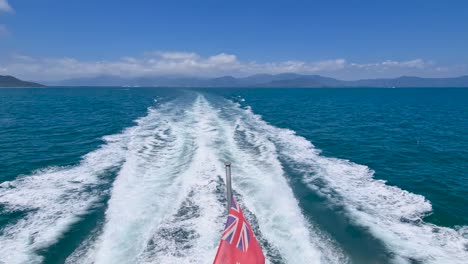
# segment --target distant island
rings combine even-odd
[[[0,88],[20,88],[39,87],[44,87],[44,85],[37,83],[25,81],[18,79],[12,76],[4,76],[0,75]]]
[[[267,88],[271,87],[282,88],[337,88],[360,87],[385,88],[410,87],[468,87],[468,76],[464,76],[451,78],[427,78],[404,76],[398,78],[364,79],[352,81],[347,81],[316,75],[306,75],[290,73],[285,73],[281,74],[259,74],[243,77],[224,76],[215,78],[187,77],[173,77],[164,76],[131,78],[107,75],[88,78],[82,78],[51,82],[43,82],[51,86],[117,86],[140,87],[262,87]]]
[[[49,86],[71,86],[76,87],[80,86],[95,87],[113,86],[126,87],[221,87],[248,87],[271,88],[354,88],[360,87],[367,88],[426,88],[430,87],[434,88],[438,87],[443,88],[457,88],[468,87],[468,76],[464,76],[449,78],[426,78],[409,76],[405,76],[394,78],[361,79],[361,80],[348,81],[317,75],[306,75],[290,73],[285,73],[281,74],[259,74],[243,77],[224,76],[214,78],[162,76],[129,78],[109,75],[85,78],[70,79],[59,81],[44,81],[43,83]],[[11,76],[0,76],[0,88],[5,87],[45,87],[39,83],[23,81]]]

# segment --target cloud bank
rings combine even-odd
[[[15,75],[30,80],[58,80],[106,75],[112,75],[126,77],[157,76],[189,76],[210,77],[226,75],[243,76],[261,73],[275,74],[284,73],[318,74],[347,79],[383,77],[392,77],[402,75],[446,75],[449,69],[437,66],[434,62],[418,59],[403,61],[388,60],[374,63],[353,63],[341,58],[317,61],[301,61],[295,60],[272,62],[240,61],[235,54],[220,53],[209,56],[202,56],[196,53],[173,51],[175,52],[155,51],[145,53],[140,56],[127,56],[116,60],[86,61],[70,58],[36,58],[18,54],[11,55],[4,63],[0,63],[0,74],[6,74]]]

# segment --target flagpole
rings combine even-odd
[[[226,176],[226,187],[227,203],[227,207],[228,213],[231,207],[232,195],[231,174],[231,163],[228,161],[225,162]]]

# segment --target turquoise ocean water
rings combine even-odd
[[[184,89],[128,88],[49,88],[45,89],[0,89],[0,263],[211,263],[225,222],[224,177],[223,161],[230,160],[233,164],[234,190],[263,247],[269,263],[466,263],[468,253],[468,89]]]

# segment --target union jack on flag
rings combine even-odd
[[[250,226],[246,220],[240,207],[234,197],[231,197],[231,205],[225,228],[222,234],[221,241],[213,264],[265,264],[265,259],[260,246],[254,235]]]
[[[243,215],[242,211],[233,197],[232,196],[231,203],[231,208],[228,217],[225,229],[221,238],[231,244],[234,242],[235,247],[244,252],[248,250],[250,239],[250,233],[251,231]]]

